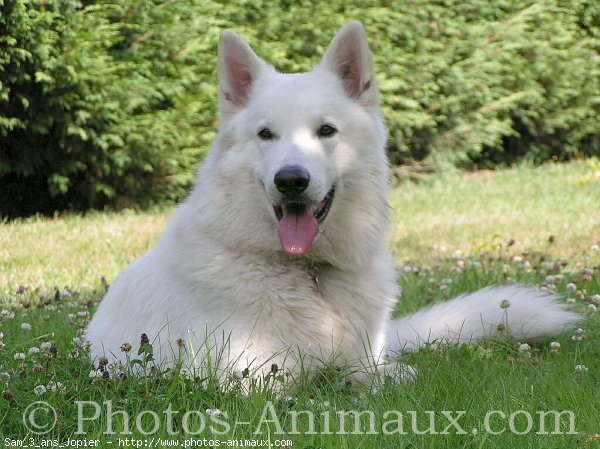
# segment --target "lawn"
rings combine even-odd
[[[600,306],[600,161],[593,160],[562,165],[524,166],[491,172],[449,172],[395,185],[390,195],[394,222],[389,242],[396,253],[404,293],[396,313],[405,314],[431,302],[495,283],[518,281],[535,284],[558,293],[585,317],[579,329],[529,347],[514,341],[487,341],[472,347],[430,347],[404,357],[419,370],[415,382],[399,385],[388,382],[374,391],[365,386],[345,383],[343,373],[331,370],[306,383],[289,397],[256,387],[248,396],[235,388],[222,392],[211,378],[194,378],[180,370],[148,369],[147,376],[101,376],[91,363],[79,338],[105,288],[126,265],[152,245],[169,216],[170,210],[113,212],[26,219],[3,223],[0,228],[0,353],[0,446],[66,442],[69,438],[81,445],[97,438],[101,447],[136,446],[221,447],[266,442],[275,447],[312,448],[600,448],[600,314],[594,311]],[[34,409],[36,400],[53,409]],[[130,342],[137,357],[138,342]]]

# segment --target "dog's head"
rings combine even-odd
[[[244,203],[234,207],[254,209],[251,213],[264,229],[264,235],[270,231],[279,238],[279,249],[295,255],[340,252],[340,248],[332,248],[344,244],[361,246],[360,240],[368,237],[365,232],[382,232],[374,222],[385,223],[385,197],[387,182],[387,165],[384,153],[385,132],[379,113],[378,91],[373,73],[372,59],[362,26],[357,22],[351,22],[342,28],[333,39],[322,60],[311,72],[298,74],[280,74],[256,55],[244,40],[232,31],[223,32],[220,39],[218,68],[221,123],[212,169],[220,171],[220,176],[245,191]],[[265,246],[273,242],[272,238],[264,238]]]

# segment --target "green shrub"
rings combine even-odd
[[[375,58],[384,112],[389,131],[391,161],[401,164],[415,160],[492,167],[525,157],[537,162],[600,154],[598,123],[600,104],[600,5],[592,0],[505,0],[462,2],[456,0],[356,1],[331,0],[327,2],[272,0],[231,2],[203,0],[168,2],[155,0],[65,1],[0,0],[0,184],[0,214],[13,215],[67,208],[140,205],[182,198],[193,179],[195,168],[215,134],[217,89],[215,71],[217,38],[223,28],[233,28],[246,37],[257,52],[283,71],[306,71],[323,52],[336,29],[351,18],[364,22]]]
[[[26,214],[38,211],[50,212],[56,209],[100,207],[107,205],[145,204],[149,202],[174,199],[184,194],[194,175],[192,170],[214,134],[216,92],[212,67],[203,66],[188,46],[195,45],[195,51],[215,52],[218,33],[216,28],[196,42],[198,28],[194,28],[192,19],[178,20],[178,14],[188,16],[187,5],[176,2],[162,4],[149,2],[104,2],[83,4],[63,1],[30,2],[17,0],[3,2],[0,26],[6,29],[0,49],[0,177],[3,187],[0,194],[0,213],[6,215]],[[165,5],[171,8],[164,14]]]

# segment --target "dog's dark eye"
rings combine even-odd
[[[329,124],[324,124],[326,125],[323,125],[318,129],[317,134],[320,137],[328,137],[334,135],[337,131],[337,130],[334,126]]]
[[[269,140],[274,138],[274,136],[270,129],[268,128],[263,128],[259,130],[258,135],[262,140]]]

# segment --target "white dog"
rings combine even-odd
[[[195,367],[208,358],[223,374],[229,370],[268,371],[274,364],[287,370],[314,369],[326,362],[352,367],[371,362],[377,364],[383,355],[438,339],[467,342],[495,335],[500,325],[521,341],[557,334],[580,318],[551,297],[530,287],[514,286],[488,288],[432,307],[403,319],[391,320],[391,310],[399,294],[394,262],[388,248],[389,207],[386,198],[388,187],[388,165],[384,150],[387,135],[380,115],[378,91],[372,68],[372,59],[361,24],[351,21],[336,34],[321,62],[310,73],[280,74],[258,57],[237,34],[225,30],[220,37],[218,70],[221,125],[216,141],[201,170],[189,198],[177,208],[171,222],[154,248],[122,272],[101,303],[86,333],[94,356],[125,359],[119,347],[125,342],[135,344],[143,331],[153,342],[155,359],[168,365],[180,360]]]

